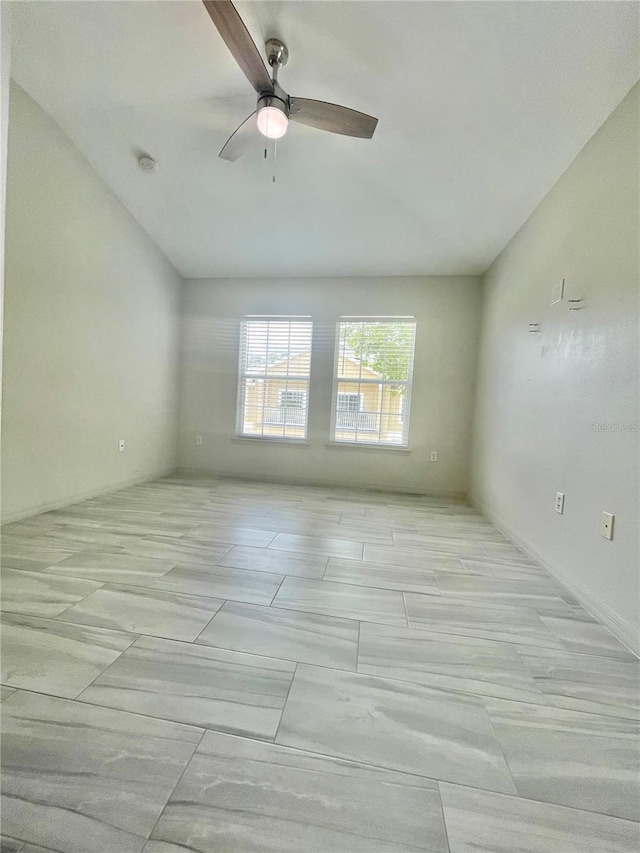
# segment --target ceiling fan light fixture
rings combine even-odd
[[[277,106],[270,105],[260,107],[257,113],[257,122],[258,130],[266,137],[272,139],[278,139],[284,136],[287,130],[289,121],[285,111]]]

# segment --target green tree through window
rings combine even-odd
[[[377,323],[370,322],[364,323],[356,322],[352,323],[344,323],[342,329],[344,342],[355,358],[365,366],[379,374],[383,379],[405,381],[408,377],[414,328],[408,323],[381,322]],[[397,393],[399,389],[393,389],[391,393]]]

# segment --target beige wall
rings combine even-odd
[[[630,644],[638,648],[638,609],[640,597],[639,520],[638,303],[639,297],[638,130],[640,90],[637,85],[593,138],[488,271],[484,283],[484,314],[479,363],[472,482],[472,498],[505,530],[572,587],[586,605]],[[602,510],[616,514],[614,541],[602,539],[599,529]],[[564,277],[566,281],[565,301],[551,307],[551,285]],[[555,491],[567,493],[564,516],[554,513]],[[582,310],[570,312],[567,298],[582,298]],[[540,333],[529,334],[528,323],[540,323]]]
[[[241,477],[462,495],[466,494],[480,297],[478,279],[471,277],[310,279],[294,280],[187,280],[183,332],[181,419],[178,463],[184,469]],[[416,315],[417,325],[413,394],[411,407],[410,454],[396,449],[328,448],[335,344],[335,323],[340,315],[390,315]],[[234,439],[240,318],[247,314],[310,314],[314,323],[314,344],[311,369],[308,446]],[[438,450],[438,463],[429,462],[430,450]],[[196,446],[196,434],[203,435],[203,446]]]
[[[181,278],[49,116],[17,86],[12,86],[10,108],[5,299],[2,484],[4,520],[26,515],[171,470],[175,466],[177,411],[177,360]],[[118,439],[126,439],[126,452],[117,453]]]

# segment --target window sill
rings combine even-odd
[[[390,451],[394,453],[411,453],[410,449],[406,447],[372,443],[368,444],[363,442],[354,443],[346,442],[329,442],[326,446],[331,449],[347,449],[385,451]]]
[[[307,440],[299,439],[259,436],[233,436],[230,440],[234,443],[265,443],[271,445],[278,444],[300,446],[309,446],[309,442]]]

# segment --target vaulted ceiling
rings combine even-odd
[[[277,146],[276,183],[272,183],[273,160],[259,143],[234,164],[216,157],[229,134],[255,107],[255,95],[199,2],[56,2],[13,3],[12,76],[58,123],[184,277],[461,274],[483,272],[638,78],[638,4],[629,2],[315,2],[237,2],[237,7],[260,50],[270,35],[286,42],[291,56],[280,80],[290,94],[340,103],[380,118],[373,140],[352,139],[293,124]],[[157,173],[145,174],[136,162],[143,151],[159,162]]]

